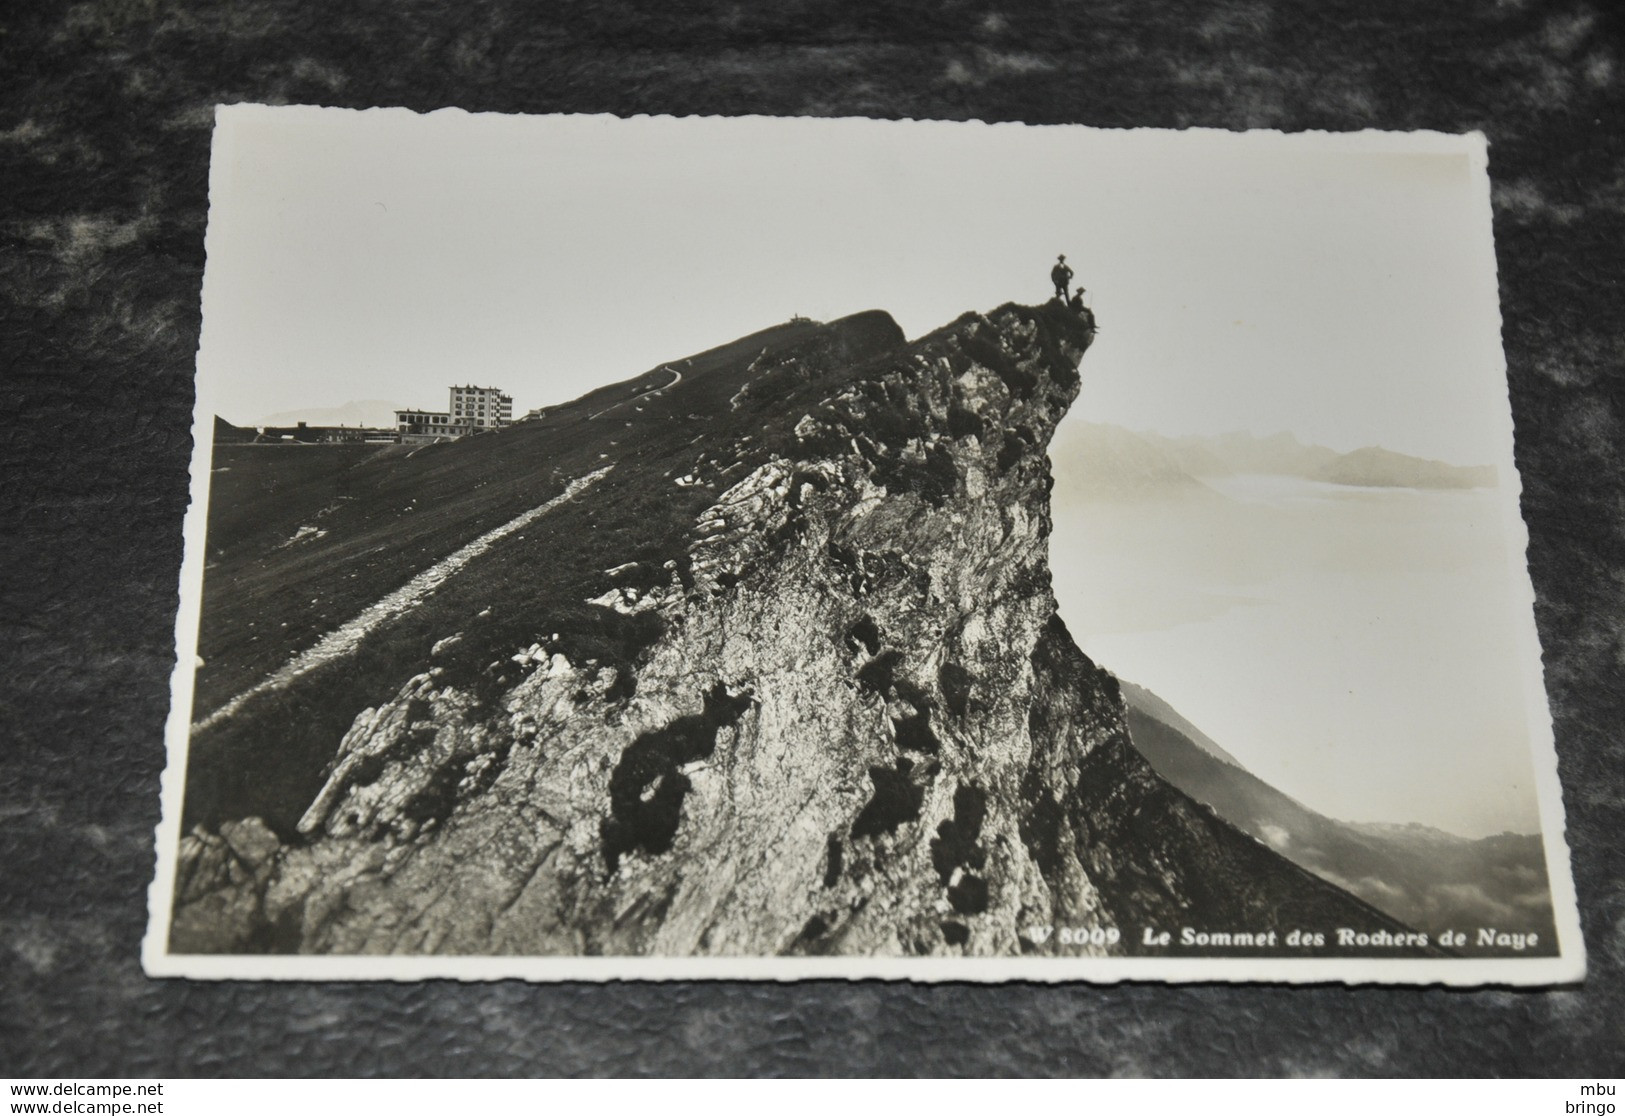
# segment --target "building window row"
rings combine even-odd
[[[456,436],[477,428],[482,429],[505,426],[511,422],[512,397],[501,394],[500,389],[455,386],[450,389],[451,406],[450,413],[434,413],[411,411],[397,411],[397,425],[402,433],[446,434]],[[417,430],[407,430],[409,426],[421,428]]]

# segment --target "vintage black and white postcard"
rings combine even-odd
[[[528,117],[247,106],[220,109],[214,142],[193,469],[164,806],[144,963],[153,975],[241,977],[1140,979],[1545,984],[1578,980],[1584,970],[1519,512],[1482,136],[1238,133],[851,120]]]

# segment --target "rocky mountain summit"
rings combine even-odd
[[[1078,651],[1050,593],[1048,441],[1077,392],[1092,325],[1056,303],[969,315],[911,344],[884,313],[782,327],[654,370],[511,429],[424,451],[342,459],[345,481],[255,482],[255,470],[312,469],[302,451],[240,446],[208,591],[170,944],[175,952],[428,952],[517,955],[1060,954],[1137,952],[1143,927],[1224,931],[1403,927],[1232,827],[1157,776],[1132,745],[1117,681]],[[1063,940],[1058,927],[1121,929],[1115,942]],[[343,484],[392,496],[345,502]],[[266,618],[285,596],[292,627]]]

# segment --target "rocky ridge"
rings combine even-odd
[[[547,640],[548,616],[533,617],[538,637],[489,667],[483,687],[446,668],[459,636],[435,642],[389,698],[356,714],[293,833],[252,818],[198,823],[182,841],[171,942],[174,952],[268,951],[552,955],[1113,953],[1136,950],[1137,927],[1402,929],[1386,917],[1277,856],[1162,781],[1132,747],[1116,680],[1080,653],[1054,611],[1048,561],[1050,467],[1044,449],[1079,388],[1078,364],[1093,338],[1092,323],[1055,304],[970,315],[914,343],[865,347],[848,362],[782,360],[741,366],[738,390],[710,416],[690,473],[646,483],[717,488],[716,498],[671,539],[671,557],[609,565],[610,587],[586,603],[634,621],[652,636],[620,663],[588,662]],[[796,403],[778,431],[734,421],[743,404],[771,410],[778,392]],[[1060,927],[1122,927],[1118,944],[1063,944]]]

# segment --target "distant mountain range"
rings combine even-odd
[[[258,425],[265,426],[295,426],[301,421],[313,426],[395,427],[395,410],[403,409],[404,405],[385,400],[349,401],[341,406],[324,408],[307,408],[276,413],[265,417]]]
[[[1134,432],[1111,424],[1082,423],[1063,433],[1053,452],[1056,474],[1090,498],[1205,497],[1213,494],[1203,480],[1249,474],[1283,475],[1345,486],[1404,487],[1422,489],[1462,489],[1493,486],[1498,479],[1492,466],[1462,466],[1401,454],[1375,446],[1344,453],[1322,446],[1305,444],[1286,431],[1265,437],[1242,432],[1219,435],[1171,437],[1148,431]]]
[[[1476,840],[1425,826],[1354,823],[1328,818],[1260,780],[1153,692],[1128,682],[1120,682],[1131,736],[1136,749],[1166,781],[1213,809],[1218,816],[1310,872],[1350,892],[1405,924],[1428,931],[1490,927],[1539,932],[1546,943],[1555,943],[1552,910],[1541,839],[1535,835],[1504,833]]]
[[[1441,489],[1492,487],[1496,484],[1496,472],[1492,466],[1455,466],[1439,461],[1411,457],[1376,447],[1366,447],[1339,456],[1324,465],[1312,475],[1311,479],[1344,485]]]
[[[1183,453],[1166,437],[1133,432],[1107,424],[1085,423],[1061,430],[1050,454],[1057,482],[1089,499],[1216,498],[1217,493],[1198,478],[1202,475],[1213,475],[1221,468],[1217,462],[1196,462],[1192,453]]]

